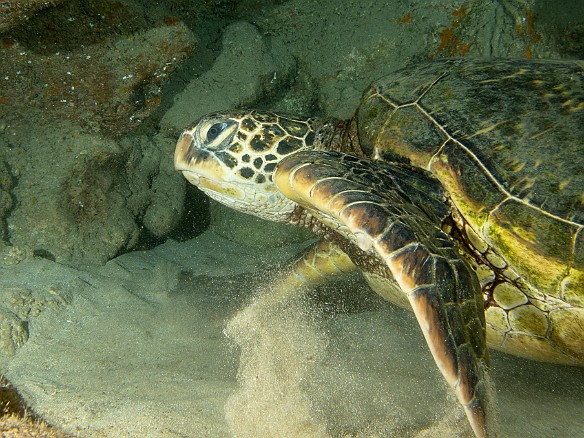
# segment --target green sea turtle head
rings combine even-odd
[[[198,187],[212,198],[232,208],[273,221],[286,221],[295,208],[295,204],[283,195],[278,189],[273,180],[273,174],[278,164],[283,158],[301,150],[313,148],[315,141],[315,127],[314,119],[298,119],[268,112],[248,111],[216,113],[205,116],[183,131],[177,143],[174,158],[175,168],[183,173],[187,180]]]

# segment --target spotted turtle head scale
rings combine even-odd
[[[175,149],[174,166],[193,184],[197,186],[212,198],[232,208],[274,221],[286,221],[296,205],[284,196],[277,188],[272,179],[277,164],[285,157],[298,151],[312,148],[315,136],[314,120],[293,118],[269,112],[247,111],[216,113],[205,116],[182,132]]]

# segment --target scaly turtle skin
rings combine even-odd
[[[175,166],[191,182],[222,203],[266,219],[307,225],[324,239],[295,265],[288,284],[322,280],[326,277],[359,268],[374,290],[391,301],[413,310],[440,371],[456,393],[477,436],[494,435],[485,336],[490,347],[536,360],[579,365],[584,364],[584,70],[578,61],[437,61],[398,72],[373,84],[365,94],[355,117],[348,121],[300,119],[269,113],[240,111],[206,116],[182,133],[175,152]]]

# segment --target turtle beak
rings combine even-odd
[[[229,173],[213,152],[197,147],[192,133],[187,130],[181,134],[177,143],[174,156],[174,166],[176,170],[180,171],[189,182],[203,190],[209,190],[232,198],[239,199],[244,197],[243,193],[237,186],[238,184],[229,181]]]
[[[176,170],[181,171],[187,180],[192,184],[198,186],[200,183],[199,178],[199,174],[193,171],[193,167],[200,161],[199,152],[198,154],[199,149],[194,146],[194,137],[189,133],[185,131],[180,136],[175,149],[174,160],[174,166]]]
[[[189,132],[182,132],[179,138],[175,149],[174,160],[174,166],[176,170],[181,171],[189,170],[189,163],[194,156],[193,152],[197,151],[193,144],[194,140],[193,136]]]
[[[228,175],[221,163],[212,151],[198,147],[192,134],[187,130],[181,134],[177,143],[174,156],[174,166],[176,170],[181,171],[186,178],[195,185],[199,185],[198,181],[200,177],[207,177],[219,181],[223,181],[227,180]]]

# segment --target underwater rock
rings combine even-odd
[[[559,58],[561,53],[541,26],[546,15],[553,22],[559,14],[558,9],[553,3],[528,0],[505,0],[495,1],[469,0],[457,3],[448,1],[390,2],[321,0],[317,9],[313,3],[302,0],[291,0],[284,2],[278,2],[253,21],[274,40],[281,40],[290,54],[299,60],[300,67],[318,87],[318,108],[321,114],[332,117],[347,118],[353,115],[362,93],[372,81],[389,74],[407,65],[430,59],[449,57]],[[583,16],[576,4],[582,4],[582,0],[571,0],[562,4],[561,12],[577,18]],[[569,27],[571,38],[578,39],[572,22]],[[545,3],[550,10],[547,14],[539,13]],[[266,107],[273,108],[273,104],[262,102]],[[315,113],[309,107],[305,114]]]
[[[168,145],[172,142],[161,137],[138,136],[117,141],[104,139],[96,135],[88,133],[68,122],[40,123],[9,128],[13,146],[7,160],[15,175],[16,183],[12,192],[17,202],[7,219],[9,243],[16,247],[28,249],[29,254],[71,265],[102,264],[120,253],[134,248],[144,230],[158,237],[171,230],[180,219],[184,194],[184,184],[172,170]]]
[[[19,437],[20,438],[30,437],[57,438],[72,438],[75,436],[64,432],[48,424],[44,421],[45,420],[27,417],[21,417],[14,415],[6,415],[0,418],[0,431],[3,436]]]
[[[42,259],[36,259],[26,263],[14,264],[7,266],[0,265],[0,357],[4,358],[12,355],[29,340],[31,334],[29,330],[31,325],[36,326],[31,322],[46,311],[59,311],[72,303],[74,293],[86,284],[79,277],[79,271]]]
[[[70,295],[55,288],[50,288],[46,291],[40,290],[33,290],[22,287],[11,287],[5,288],[0,284],[0,354],[4,354],[11,355],[27,341],[29,337],[28,323],[30,318],[38,316],[44,310],[48,308],[58,309],[70,303]]]
[[[0,375],[0,410],[2,413],[0,416],[0,435],[3,437],[17,437],[21,438],[26,437],[63,438],[74,436],[49,425],[29,407],[24,399],[17,389],[2,375]]]
[[[174,140],[161,137],[125,136],[157,110],[162,98],[162,85],[197,44],[192,32],[178,18],[146,15],[147,9],[136,2],[111,0],[90,5],[86,2],[72,1],[37,16],[26,26],[14,29],[0,38],[0,265],[13,265],[33,256],[73,265],[103,263],[120,253],[132,249],[138,242],[151,244],[175,228],[183,209],[184,183],[173,171],[170,147]]]
[[[261,98],[272,97],[290,85],[296,68],[295,62],[281,43],[264,39],[256,27],[246,22],[236,22],[225,29],[223,36],[223,47],[211,69],[201,76],[192,80],[181,93],[176,96],[173,106],[167,111],[161,122],[161,129],[175,135],[202,115],[211,112],[254,104]]]
[[[45,8],[56,5],[63,2],[63,0],[2,0],[0,3],[0,32],[4,32],[23,23],[29,19],[32,15]]]
[[[10,36],[3,39],[4,50],[0,51],[0,110],[6,110],[7,117],[18,117],[33,107],[42,110],[45,118],[70,120],[89,130],[99,132],[110,137],[118,137],[133,130],[160,105],[162,92],[160,87],[195,46],[195,39],[191,31],[180,21],[106,41],[98,40],[87,46],[83,45],[73,51],[47,54],[28,49]]]

